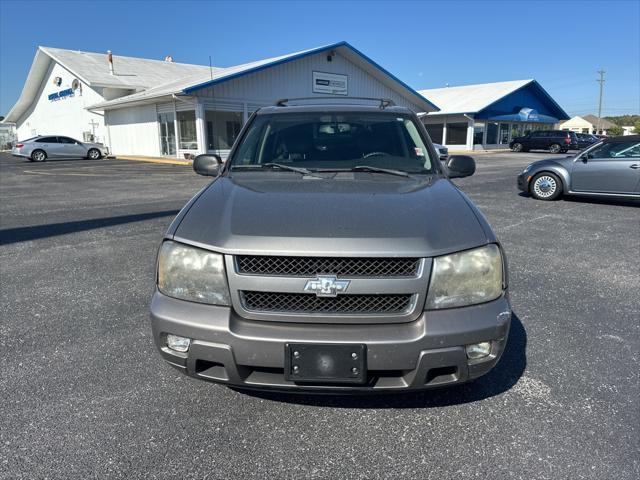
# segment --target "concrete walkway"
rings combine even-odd
[[[184,160],[176,158],[156,157],[145,156],[125,155],[119,155],[112,158],[117,160],[136,161],[150,163],[191,166],[193,162],[190,160]]]

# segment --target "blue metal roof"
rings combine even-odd
[[[560,120],[565,120],[571,118],[560,106],[544,89],[536,80],[532,81],[488,105],[474,115],[474,118],[483,119],[513,121],[525,121],[547,123],[556,123]],[[536,113],[530,118],[525,114],[525,109]]]

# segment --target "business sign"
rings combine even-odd
[[[51,101],[57,101],[65,98],[72,97],[75,95],[73,87],[68,89],[64,90],[50,94],[48,95],[48,99]]]
[[[348,77],[344,75],[320,72],[313,71],[313,93],[319,93],[337,95],[348,95]]]

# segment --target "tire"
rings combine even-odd
[[[560,145],[556,143],[550,145],[549,149],[551,153],[552,153],[556,154],[561,152],[562,149]]]
[[[557,199],[562,193],[562,182],[558,176],[549,172],[542,172],[536,175],[535,175],[530,184],[530,194],[535,198],[539,200],[549,201]]]
[[[100,159],[102,155],[101,154],[99,150],[95,148],[91,148],[87,153],[87,158],[93,160],[95,160]]]
[[[514,143],[511,148],[512,151],[515,152],[522,152],[523,150],[523,145],[520,143]]]
[[[47,156],[46,152],[42,150],[38,149],[32,152],[30,159],[35,162],[42,162],[46,160]]]

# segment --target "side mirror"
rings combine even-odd
[[[200,175],[207,176],[211,176],[215,177],[218,176],[222,162],[221,157],[215,154],[202,154],[195,157],[193,164],[193,168],[196,173]]]
[[[446,164],[448,170],[449,178],[461,178],[470,176],[474,174],[476,167],[474,159],[472,157],[464,155],[451,155]]]

